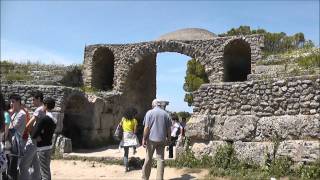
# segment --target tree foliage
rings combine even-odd
[[[226,36],[243,35],[260,34],[264,35],[265,38],[264,43],[264,47],[263,52],[267,54],[272,54],[284,52],[290,50],[297,49],[303,47],[313,47],[314,45],[311,40],[306,40],[304,34],[301,32],[299,32],[291,36],[290,36],[283,32],[273,33],[260,28],[251,30],[250,26],[241,26],[238,28],[233,28],[228,31],[225,33],[218,35],[221,36]]]
[[[187,93],[186,93],[184,101],[189,103],[188,104],[190,107],[193,101],[192,92],[198,89],[203,83],[207,83],[209,82],[208,77],[203,66],[198,62],[194,59],[192,59],[188,61],[186,74],[185,81],[183,88]]]

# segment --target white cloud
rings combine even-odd
[[[32,62],[37,62],[47,64],[61,64],[68,65],[76,63],[80,63],[73,59],[70,59],[64,56],[49,50],[28,44],[19,43],[6,40],[1,40],[1,60],[11,60],[9,61],[24,63],[29,61]]]

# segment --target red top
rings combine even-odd
[[[25,140],[29,139],[28,138],[29,132],[30,134],[31,129],[26,127],[23,134],[22,138]],[[26,114],[26,125],[28,123],[30,119],[30,115],[27,109],[23,108],[22,109]]]

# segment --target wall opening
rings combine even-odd
[[[138,113],[137,115],[138,127],[138,137],[142,139],[143,125],[143,120],[146,112],[151,108],[151,104],[152,100],[156,97],[156,54],[151,54],[149,55],[141,56],[138,63],[134,64],[128,73],[126,82],[124,88],[124,93],[122,97],[122,112],[129,107],[133,107],[137,109]]]
[[[112,90],[114,74],[114,56],[112,51],[105,47],[99,47],[101,48],[97,49],[93,57],[92,64],[93,62],[92,79],[92,87],[96,88],[96,89],[108,91],[108,90]]]
[[[167,106],[167,110],[171,112],[183,112],[181,111],[192,113],[193,109],[191,106],[188,106],[188,103],[184,101],[186,92],[184,89],[184,86],[186,75],[188,61],[192,59],[191,57],[186,55],[175,52],[162,52],[157,54],[157,67],[156,84],[157,82],[156,90],[156,94],[157,98],[165,101],[169,101],[169,105]]]
[[[87,130],[92,129],[93,125],[91,121],[93,112],[93,109],[91,105],[85,97],[80,95],[72,95],[68,100],[68,101],[65,106],[62,134],[72,140],[72,148],[76,149],[79,148],[86,147],[82,145],[85,145],[90,138],[89,131]]]
[[[223,64],[224,70],[224,80],[225,82],[246,81],[247,79],[247,75],[251,73],[251,51],[250,46],[248,43],[241,39],[231,41],[228,45],[227,44],[224,50],[224,60]]]

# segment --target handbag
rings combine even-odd
[[[123,136],[123,129],[121,123],[119,123],[115,131],[114,136],[114,137],[117,141],[121,141]]]

